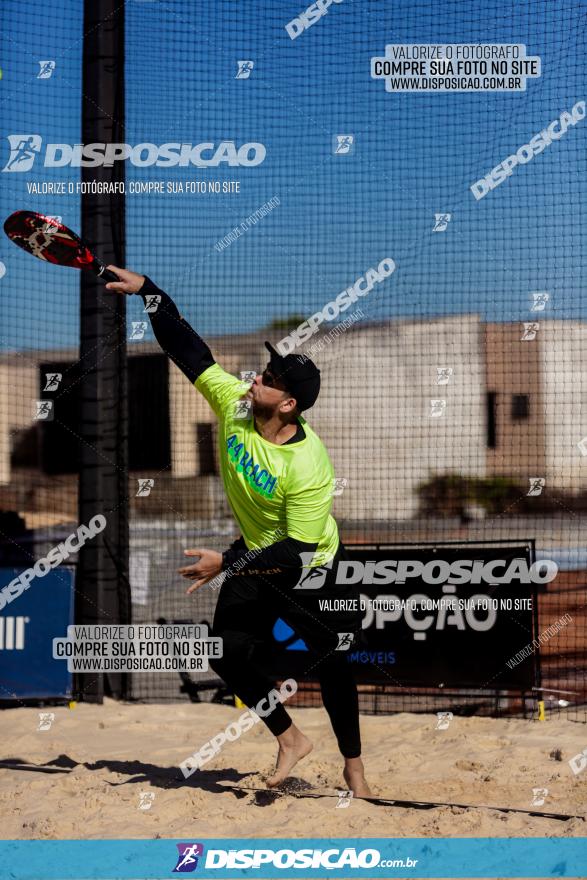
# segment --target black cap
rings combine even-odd
[[[298,354],[289,354],[282,357],[270,343],[266,341],[265,346],[271,355],[270,366],[276,377],[280,379],[297,402],[298,409],[302,411],[312,407],[318,396],[320,389],[320,371],[312,361],[304,355]]]

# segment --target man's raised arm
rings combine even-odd
[[[106,285],[107,290],[129,294],[139,294],[146,305],[150,305],[149,315],[154,334],[162,349],[193,384],[202,373],[216,363],[208,346],[193,329],[185,319],[181,317],[175,304],[168,294],[159,288],[146,276],[113,266],[107,266],[120,277],[121,282],[111,282]]]

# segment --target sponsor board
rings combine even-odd
[[[529,689],[537,684],[539,650],[514,666],[507,663],[536,633],[536,594],[557,576],[557,565],[550,560],[535,560],[532,541],[493,544],[367,545],[349,547],[339,575],[341,585],[354,583],[359,593],[359,606],[362,618],[362,645],[354,645],[345,655],[346,661],[354,665],[358,682],[399,684],[418,687],[460,687]],[[312,666],[304,639],[280,619],[272,626],[271,669],[275,675],[290,674],[303,681],[305,670]],[[319,576],[311,585],[318,607],[324,607]]]

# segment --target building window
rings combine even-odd
[[[492,449],[497,447],[496,429],[497,415],[497,392],[488,392],[486,400],[487,420],[487,446]]]
[[[513,394],[512,399],[511,416],[512,420],[521,420],[529,418],[529,395],[523,394]]]
[[[216,458],[215,453],[215,427],[214,423],[196,423],[196,440],[198,449],[199,471],[200,476],[217,474]]]
[[[37,422],[32,425],[22,428],[10,429],[10,461],[12,467],[38,468],[39,464],[39,423]]]
[[[171,448],[170,437],[168,359],[164,354],[128,356],[128,471],[165,470],[171,466]],[[51,421],[35,421],[35,426],[39,431],[39,455],[41,470],[50,475],[77,473],[79,469],[81,438],[79,437],[82,414],[82,370],[79,362],[40,362],[38,396],[44,399],[58,399],[59,417]],[[55,391],[43,390],[47,380],[47,374],[58,372],[64,377]],[[14,454],[23,454],[16,445]],[[116,405],[111,400],[108,405]]]

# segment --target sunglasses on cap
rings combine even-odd
[[[268,366],[262,373],[261,377],[262,379],[262,384],[267,387],[276,388],[276,390],[287,390],[284,385],[283,381],[272,372]],[[276,383],[281,383],[282,388],[278,388]]]

